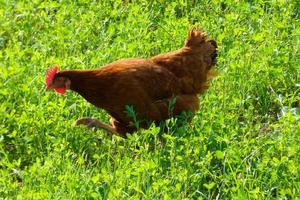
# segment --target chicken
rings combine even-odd
[[[75,91],[92,104],[107,111],[110,116],[110,121],[111,125],[105,124],[96,119],[88,118],[84,118],[77,120],[76,125],[83,124],[92,127],[102,128],[111,133],[126,137],[126,133],[131,133],[137,130],[137,127],[132,124],[133,119],[125,111],[125,106],[132,106],[136,112],[136,117],[140,122],[140,128],[149,128],[149,121],[158,124],[167,119],[178,115],[183,112],[190,112],[195,113],[199,108],[199,104],[198,95],[205,91],[208,87],[209,78],[213,76],[211,69],[216,64],[217,50],[217,43],[213,40],[207,40],[205,33],[193,27],[189,32],[183,48],[176,51],[164,54],[158,55],[148,59],[136,58],[124,59],[113,62],[97,69],[89,70],[68,70],[58,71],[57,67],[52,68],[48,73],[46,77],[46,90],[54,89],[62,94],[69,90]],[[170,113],[170,101],[175,98],[175,103]]]

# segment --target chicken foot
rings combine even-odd
[[[83,118],[78,119],[75,123],[76,126],[83,125],[87,126],[89,128],[100,128],[105,130],[112,134],[115,134],[119,136],[124,137],[123,135],[117,132],[115,127],[111,126],[100,121],[99,120],[87,117],[83,117]]]

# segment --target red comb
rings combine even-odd
[[[49,86],[53,81],[54,77],[58,70],[58,68],[59,67],[55,66],[49,70],[48,71],[46,75],[46,80],[45,78],[46,86]]]

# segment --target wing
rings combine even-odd
[[[106,77],[113,77],[108,81],[112,84],[106,88],[106,98],[109,97],[107,103],[104,108],[117,120],[122,123],[127,124],[130,120],[124,111],[126,105],[130,105],[134,107],[134,109],[137,114],[139,119],[159,120],[163,118],[161,114],[163,108],[155,103],[157,102],[161,102],[176,96],[180,93],[180,84],[177,77],[173,73],[166,69],[156,65],[151,60],[141,59],[128,59],[124,60],[118,61],[107,66],[106,69],[102,70],[102,73],[106,73]]]

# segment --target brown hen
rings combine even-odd
[[[138,128],[131,123],[133,119],[125,111],[125,106],[132,106],[135,110],[137,119],[141,121],[140,128],[148,128],[150,120],[157,124],[171,117],[176,116],[183,112],[190,112],[195,113],[199,107],[199,101],[197,95],[200,94],[208,88],[208,78],[214,74],[210,70],[216,62],[217,52],[217,43],[213,40],[207,40],[205,34],[194,27],[189,33],[185,43],[184,47],[176,51],[163,54],[147,59],[138,58],[124,59],[108,64],[100,68],[91,70],[67,70],[59,71],[55,68],[48,73],[46,82],[47,90],[54,89],[59,93],[63,93],[68,89],[77,92],[89,102],[94,105],[107,111],[111,118],[111,125],[105,124],[95,119],[89,118],[84,118],[77,120],[76,125],[84,124],[90,127],[95,127],[102,128],[110,132],[121,136],[126,137],[126,133],[132,133]],[[171,99],[176,99],[171,113],[169,107]]]

